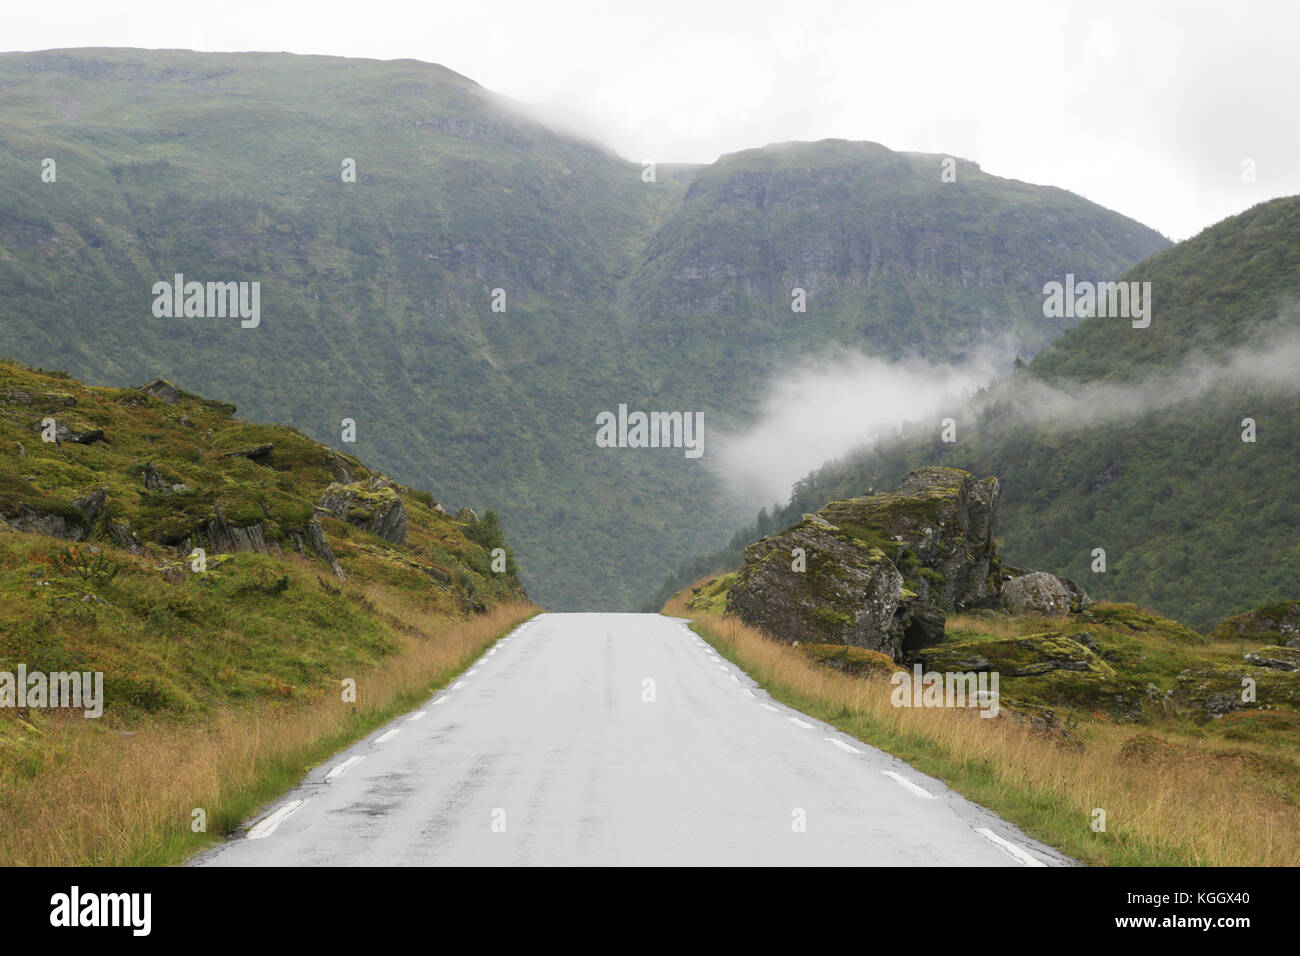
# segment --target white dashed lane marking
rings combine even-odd
[[[813,725],[799,719],[799,718],[791,716],[791,717],[786,718],[792,723],[804,729],[812,729]]]
[[[862,751],[836,738],[824,738],[829,742],[840,749],[853,754],[860,754]]]
[[[895,771],[886,770],[882,772],[896,781],[907,789],[919,796],[925,798],[934,799],[935,795],[926,790]]]
[[[344,761],[330,770],[327,774],[325,778],[327,782],[341,776],[363,759],[363,756],[353,756]]]
[[[307,801],[303,800],[294,800],[282,806],[261,821],[248,831],[246,838],[250,840],[266,838],[273,834],[276,828],[286,819],[299,809]]]
[[[375,744],[381,744],[391,740],[401,733],[401,728],[395,728],[390,730],[375,740]]]
[[[1029,867],[1046,867],[1046,863],[1037,859],[1015,844],[994,833],[988,828],[979,827],[974,828],[975,832],[996,845],[1022,864]]]

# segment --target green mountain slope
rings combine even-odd
[[[67,377],[0,362],[0,671],[102,670],[110,705],[125,712],[202,712],[222,702],[246,699],[307,699],[337,685],[350,668],[370,667],[401,647],[403,635],[424,635],[436,621],[463,620],[503,604],[526,600],[508,549],[492,514],[447,516],[429,493],[405,488],[284,426],[254,425],[233,418],[234,406],[180,391],[164,381],[128,389],[91,388]],[[505,553],[494,568],[494,547]]]
[[[787,507],[737,534],[730,549],[683,566],[661,594],[699,573],[737,561],[741,546],[827,502],[888,485],[921,464],[944,464],[999,476],[1004,486],[998,535],[1005,550],[1026,563],[1073,578],[1096,597],[1141,602],[1206,632],[1223,617],[1263,603],[1294,597],[1300,576],[1300,508],[1293,493],[1300,484],[1300,405],[1294,377],[1285,374],[1300,338],[1300,197],[1263,203],[1145,261],[1123,278],[1152,283],[1154,314],[1150,328],[1133,329],[1127,319],[1089,317],[1013,375],[984,392],[958,417],[958,442],[942,443],[936,423],[913,424],[907,437],[828,465],[801,482]],[[1247,417],[1256,421],[1256,442],[1241,440]],[[1094,571],[1094,550],[1105,549],[1106,572]]]
[[[497,507],[533,597],[553,608],[627,605],[685,555],[713,547],[744,515],[740,505],[723,506],[705,463],[671,452],[596,448],[595,416],[624,402],[632,409],[704,411],[710,433],[746,422],[768,378],[810,352],[840,346],[950,358],[991,333],[1009,332],[1030,353],[1062,329],[1021,321],[1044,281],[1066,271],[1109,278],[1167,243],[1151,230],[1063,191],[997,179],[963,161],[955,183],[940,183],[940,158],[834,141],[746,151],[707,167],[661,166],[648,184],[639,165],[542,126],[464,77],[435,65],[282,55],[80,50],[0,55],[0,321],[6,354],[102,384],[132,385],[160,375],[195,391],[225,396],[252,418],[277,421],[375,463],[410,484],[437,487],[454,506]],[[179,273],[190,280],[261,282],[261,322],[255,329],[228,318],[155,318],[152,286]],[[789,312],[789,289],[808,289],[808,313]],[[357,422],[355,445],[340,442],[345,417]],[[56,160],[56,182],[40,179],[46,157]],[[505,290],[506,311],[493,311],[493,289]],[[341,176],[347,159],[356,163],[356,183]]]

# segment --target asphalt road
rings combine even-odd
[[[985,866],[1068,865],[1070,861],[906,764],[773,701],[677,620],[654,614],[543,614],[496,643],[463,678],[422,706],[326,762],[227,841],[195,859],[198,865],[832,865]]]

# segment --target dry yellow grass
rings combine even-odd
[[[407,636],[406,647],[369,672],[357,675],[357,703],[344,703],[338,693],[308,702],[251,708],[225,708],[201,727],[162,720],[136,726],[129,733],[71,716],[46,725],[39,763],[23,772],[9,766],[0,781],[0,865],[104,865],[176,861],[205,842],[190,831],[193,809],[205,810],[209,835],[231,827],[325,756],[418,700],[432,686],[468,664],[488,644],[539,609],[528,604],[510,604],[460,623],[424,619],[417,622],[425,637]],[[380,609],[404,618],[410,610],[394,606]]]
[[[663,613],[691,619],[731,659],[778,697],[903,758],[1083,862],[1116,865],[1297,865],[1300,861],[1300,812],[1276,785],[1276,777],[1245,753],[1229,754],[1172,745],[1136,749],[1130,742],[1146,728],[1099,726],[1088,730],[1082,749],[1073,749],[1012,720],[980,718],[976,711],[948,708],[902,708],[891,706],[889,681],[856,679],[821,666],[736,619],[692,613],[680,599],[671,600]],[[1106,833],[1092,831],[1095,809],[1106,811]]]

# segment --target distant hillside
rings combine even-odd
[[[665,595],[700,573],[736,564],[743,546],[830,501],[889,486],[918,465],[943,464],[1000,477],[1004,486],[998,532],[1003,548],[1028,564],[1073,578],[1096,597],[1146,604],[1206,632],[1222,618],[1264,603],[1293,597],[1300,574],[1300,508],[1293,491],[1300,486],[1300,398],[1294,381],[1278,375],[1300,340],[1300,197],[1263,203],[1153,257],[1126,273],[1125,281],[1151,281],[1155,306],[1151,327],[1135,330],[1127,319],[1091,317],[1027,365],[980,396],[957,417],[958,442],[942,443],[937,422],[914,423],[904,441],[892,442],[828,465],[800,483],[788,507],[737,533],[729,550],[686,563],[659,594]],[[1093,572],[1095,548],[1106,550],[1106,572]],[[1256,442],[1241,441],[1246,418],[1255,420]],[[1055,410],[1034,409],[1050,400]]]
[[[653,176],[587,142],[553,132],[471,81],[437,65],[271,54],[200,54],[174,51],[78,50],[0,55],[0,325],[12,357],[101,384],[130,385],[159,375],[187,389],[223,396],[252,418],[279,422],[380,465],[407,484],[436,486],[453,506],[497,507],[532,595],[552,609],[627,606],[685,555],[713,548],[749,509],[724,506],[705,464],[674,453],[596,448],[595,415],[618,408],[703,411],[709,435],[746,422],[770,377],[812,353],[843,348],[950,359],[996,334],[1029,355],[1070,323],[1044,323],[1037,302],[1042,283],[1066,272],[1109,279],[1168,243],[1152,230],[1061,190],[999,179],[958,161],[955,182],[940,182],[942,156],[896,153],[875,144],[835,141],[767,147],[726,156],[708,168],[660,165]],[[232,318],[156,318],[153,286],[178,274],[191,281],[260,281],[260,323],[248,329]],[[355,446],[339,441],[345,417],[357,421]],[[789,309],[796,286],[808,293],[805,314]],[[55,182],[41,181],[44,159],[54,159]],[[356,182],[344,182],[345,161],[355,160]]]

